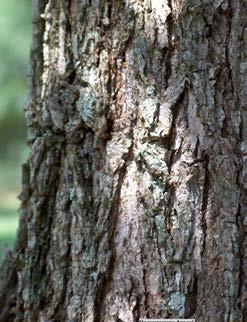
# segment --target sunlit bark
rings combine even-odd
[[[246,21],[247,4],[245,0],[218,1],[172,0],[89,1],[85,0],[34,0],[33,5],[33,35],[29,79],[30,97],[26,110],[30,156],[23,168],[23,189],[21,194],[20,223],[15,250],[2,266],[0,288],[0,321],[38,321],[133,322],[143,318],[193,317],[198,322],[242,322],[246,313],[246,252],[244,234],[247,230],[246,209],[246,113],[247,30]]]

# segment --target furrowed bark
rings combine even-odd
[[[23,189],[21,194],[20,223],[15,249],[4,262],[1,270],[0,295],[0,321],[77,321],[94,322],[137,321],[141,318],[194,318],[199,322],[229,322],[244,321],[247,314],[246,296],[247,272],[246,235],[247,227],[245,194],[247,166],[246,151],[246,77],[247,39],[246,17],[247,4],[245,0],[196,1],[192,0],[138,1],[36,0],[33,4],[33,45],[31,50],[29,100],[26,109],[30,155],[23,169]]]

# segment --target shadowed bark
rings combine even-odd
[[[247,24],[246,20],[247,4],[245,0],[143,0],[116,1],[62,0],[33,0],[33,34],[29,78],[29,99],[26,109],[30,155],[23,167],[23,177],[19,228],[15,249],[4,262],[1,270],[0,295],[0,321],[38,321],[133,322],[143,318],[195,318],[197,322],[244,322],[247,314],[246,296],[247,272],[246,234],[247,230],[246,205],[246,177],[247,169],[246,122]]]

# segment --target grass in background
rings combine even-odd
[[[4,157],[0,158],[0,262],[3,260],[4,248],[6,249],[6,245],[10,250],[13,246],[15,241],[18,224],[18,210],[20,202],[17,196],[21,193],[21,166],[27,158],[28,150],[27,146],[25,144],[25,140],[23,137],[23,143],[12,142]]]
[[[3,249],[7,246],[10,250],[13,246],[15,241],[18,224],[18,210],[20,202],[17,196],[20,194],[21,188],[21,163],[26,159],[27,151],[27,147],[23,146],[24,147],[18,147],[22,150],[17,153],[16,160],[11,162],[0,160],[0,263],[3,259]]]
[[[12,248],[14,243],[17,229],[18,225],[18,221],[17,210],[19,203],[17,199],[17,194],[13,191],[0,191],[0,262],[3,258],[3,248],[4,246],[8,246],[8,248]]]

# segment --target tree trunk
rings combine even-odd
[[[0,306],[0,321],[38,321],[133,322],[143,318],[195,318],[197,322],[235,322],[246,321],[247,250],[244,246],[247,227],[245,192],[247,188],[246,103],[247,45],[246,0],[118,0],[114,1],[78,0],[33,0],[33,39],[29,78],[30,95],[26,110],[30,155],[23,167],[23,189],[21,195],[20,222],[15,249],[4,262],[1,271]]]

